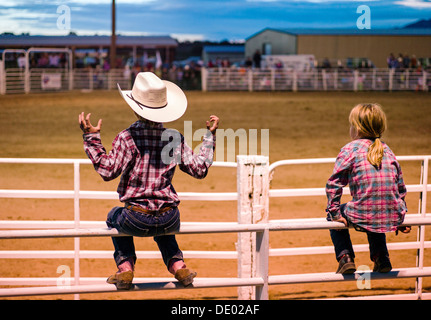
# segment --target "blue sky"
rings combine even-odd
[[[356,28],[356,22],[360,14],[355,12],[359,5],[369,5],[371,14],[371,28],[388,28],[401,27],[418,19],[431,19],[431,0],[357,0],[310,0],[306,1],[286,0],[117,0],[117,33],[132,35],[171,35],[180,40],[242,40],[267,27],[278,28]],[[98,34],[110,34],[111,24],[111,0],[0,0],[0,33],[6,32],[38,34],[63,35],[73,31],[79,35]],[[59,29],[57,22],[63,11],[57,13],[57,8],[63,4],[70,9],[70,30]]]

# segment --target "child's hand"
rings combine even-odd
[[[210,121],[206,121],[206,125],[208,130],[210,130],[212,134],[215,134],[218,127],[219,122],[219,118],[217,116],[213,115],[210,116]],[[211,122],[213,122],[212,124],[211,126]]]
[[[100,132],[102,123],[102,119],[99,119],[97,126],[95,127],[91,124],[90,119],[91,113],[89,113],[85,118],[84,113],[83,111],[79,116],[79,122],[81,130],[85,133],[96,133]]]
[[[346,219],[344,217],[340,217],[340,218],[332,221],[336,222],[340,222],[342,223],[347,227],[348,227],[348,223]]]
[[[399,231],[403,233],[407,233],[406,234],[410,232],[411,230],[411,226],[398,226],[396,232],[396,234],[397,236]]]

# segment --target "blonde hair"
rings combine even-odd
[[[374,139],[374,141],[368,150],[367,159],[373,166],[378,167],[381,165],[384,149],[380,139],[387,126],[386,116],[379,104],[373,103],[368,104],[358,104],[350,111],[349,120],[350,125],[356,129],[360,137]]]

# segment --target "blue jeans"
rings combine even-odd
[[[384,256],[389,257],[389,255],[386,243],[386,238],[385,233],[377,233],[368,231],[356,225],[350,223],[344,212],[346,204],[342,204],[340,207],[340,213],[357,231],[366,232],[369,244],[370,258],[373,262],[378,256]],[[335,253],[337,261],[341,259],[343,255],[348,254],[354,259],[355,255],[350,237],[349,229],[330,229],[330,233],[331,239],[334,245]],[[328,212],[327,220],[331,222],[331,219]]]
[[[168,211],[158,215],[146,214],[132,211],[124,207],[114,207],[108,214],[106,223],[108,227],[117,229],[120,232],[131,236],[112,237],[115,250],[114,257],[117,266],[127,259],[132,257],[136,264],[136,256],[133,236],[142,237],[148,237],[152,236],[157,244],[162,255],[163,260],[168,269],[169,269],[171,259],[179,260],[183,260],[183,256],[182,252],[179,248],[176,240],[175,235],[165,235],[179,230],[180,226],[180,214],[178,208],[174,208]]]

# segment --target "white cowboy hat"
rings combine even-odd
[[[161,123],[174,121],[181,117],[185,112],[187,108],[187,99],[183,91],[175,84],[168,81],[162,80],[153,73],[149,72],[140,72],[136,77],[132,90],[122,90],[117,82],[118,88],[122,96],[135,113],[148,120]]]

